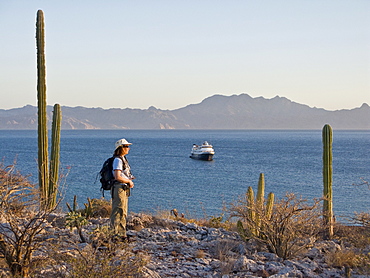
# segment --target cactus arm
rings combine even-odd
[[[265,185],[264,174],[262,173],[260,173],[258,184],[257,199],[257,204],[260,208],[262,207],[264,203]]]
[[[247,192],[247,206],[248,216],[253,222],[255,219],[255,212],[254,195],[253,187],[249,186]]]
[[[86,219],[88,219],[92,217],[93,210],[93,206],[92,201],[90,198],[87,198],[88,202],[87,205],[85,202],[84,206],[85,204],[85,214],[84,212]]]
[[[266,220],[270,220],[272,215],[273,210],[274,198],[274,193],[270,192],[268,196],[266,207]]]
[[[49,207],[54,208],[56,204],[57,192],[59,173],[60,146],[61,119],[61,109],[59,104],[55,104],[53,113],[52,132],[51,156],[50,163],[50,171],[49,194]]]
[[[242,240],[247,241],[249,238],[248,234],[244,227],[242,222],[240,220],[238,221],[237,222],[237,229],[238,233],[240,236]]]
[[[256,213],[255,198],[253,188],[250,186],[249,185],[247,192],[247,206],[248,222],[250,223],[254,223],[256,220]],[[256,234],[256,229],[252,227],[250,226],[252,225],[247,225],[251,227],[249,229],[251,234]]]
[[[255,219],[257,231],[257,236],[261,228],[261,214],[263,213],[264,203],[265,184],[264,175],[263,173],[260,173],[258,184],[258,187],[256,201],[256,214]]]
[[[73,211],[77,211],[78,206],[77,199],[77,195],[74,195],[73,206]]]
[[[67,201],[66,205],[69,211],[72,212],[73,212],[73,210],[68,202]]]

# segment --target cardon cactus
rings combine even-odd
[[[274,193],[270,192],[268,195],[266,206],[266,217],[269,221],[270,220],[272,215],[274,202]]]
[[[274,201],[274,193],[269,193],[266,205],[264,196],[265,188],[264,174],[262,172],[259,177],[257,196],[255,201],[254,193],[252,187],[248,187],[247,196],[246,195],[248,212],[247,214],[249,219],[247,220],[250,232],[253,236],[259,236],[260,232],[263,228],[262,222],[270,219],[272,214],[273,207]]]
[[[47,117],[46,90],[46,77],[45,54],[44,29],[44,15],[42,10],[38,10],[37,14],[36,29],[37,58],[37,88],[38,110],[38,159],[39,181],[39,186],[41,193],[41,208],[47,206],[46,201],[46,197],[48,194],[48,184],[49,180],[48,163],[48,146],[47,123]]]
[[[53,208],[56,204],[57,191],[59,174],[60,141],[61,119],[61,109],[59,104],[55,104],[54,106],[52,126],[52,135],[51,156],[50,160],[49,191],[49,206]]]
[[[326,124],[323,128],[322,132],[323,152],[323,195],[324,199],[323,206],[323,211],[324,223],[326,230],[326,238],[330,239],[333,235],[334,216],[333,213],[333,204],[332,181],[333,181],[332,174],[332,150],[333,134],[332,129],[330,125]]]
[[[264,174],[262,173],[260,173],[258,184],[257,199],[257,206],[262,206],[264,202],[265,186]]]
[[[250,185],[248,188],[246,197],[247,201],[247,215],[250,221],[256,222],[256,207],[254,193],[253,189]],[[256,235],[258,232],[256,228],[252,226],[251,226],[249,230],[252,235]]]
[[[264,174],[262,173],[260,173],[258,184],[257,196],[256,197],[256,203],[255,201],[256,207],[253,209],[257,210],[257,213],[255,215],[255,221],[258,228],[258,231],[261,225],[261,216],[260,214],[263,210],[264,204],[265,198],[264,200],[265,190],[265,185]]]
[[[239,220],[237,222],[237,231],[241,238],[246,241],[248,240],[250,235],[247,232],[244,227],[243,223]]]
[[[254,209],[253,208],[255,207],[254,194],[253,188],[250,186],[249,185],[247,192],[247,196],[248,212],[248,217],[251,219],[255,219],[255,213],[256,213]]]
[[[56,203],[57,185],[58,181],[60,134],[61,113],[59,104],[54,105],[54,111],[52,127],[52,150],[50,166],[50,174],[48,168],[48,135],[46,91],[46,74],[45,57],[44,24],[44,15],[42,10],[38,10],[36,22],[36,35],[37,57],[37,88],[38,110],[38,167],[39,173],[40,203],[42,209],[51,209],[55,207]]]

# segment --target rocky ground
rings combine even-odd
[[[216,277],[224,278],[239,277],[306,277],[310,278],[319,277],[345,277],[345,267],[337,268],[329,267],[325,262],[325,254],[341,249],[343,247],[336,241],[324,241],[315,243],[309,250],[298,259],[292,260],[284,260],[271,253],[257,251],[256,245],[252,242],[246,243],[241,239],[236,232],[231,232],[221,228],[212,228],[200,226],[194,223],[186,223],[169,219],[160,219],[142,214],[131,214],[129,218],[129,235],[133,241],[128,244],[134,254],[143,254],[148,258],[145,270],[145,277]],[[64,227],[62,216],[55,215],[46,230],[52,234],[55,240],[68,239],[69,242],[74,241],[80,249],[91,248],[91,243],[78,243],[80,238],[77,232]],[[108,219],[104,218],[90,220],[89,224],[83,228],[83,233],[87,238],[94,228],[108,225]],[[43,277],[52,277],[51,270],[46,269]],[[352,271],[352,277],[369,277],[364,275],[360,275]],[[34,256],[42,256],[41,252],[35,252]],[[68,245],[62,245],[64,249],[68,249]]]
[[[134,250],[145,250],[150,255],[151,260],[147,267],[155,274],[150,277],[220,277],[224,278],[231,277],[308,277],[345,277],[345,268],[330,268],[325,262],[325,253],[334,252],[342,248],[339,244],[333,241],[328,241],[315,243],[309,251],[298,260],[284,260],[271,253],[265,252],[258,252],[256,246],[253,242],[245,243],[236,232],[232,232],[222,229],[203,227],[193,223],[184,223],[180,221],[168,220],[161,220],[150,227],[144,228],[139,231],[130,231],[131,235],[135,237]],[[132,222],[141,222],[140,215],[131,217]],[[361,277],[355,275],[351,277]]]

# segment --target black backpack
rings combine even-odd
[[[113,175],[113,162],[116,157],[116,156],[113,156],[109,158],[104,162],[102,167],[99,173],[100,176],[101,190],[103,193],[103,197],[104,195],[104,190],[111,190],[112,187],[115,181],[115,179]],[[122,158],[118,156],[122,161],[123,163],[123,169],[125,169],[125,164]]]

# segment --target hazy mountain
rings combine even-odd
[[[335,129],[370,129],[370,106],[364,103],[361,107],[348,110],[329,111],[293,102],[286,98],[277,96],[271,99],[266,99],[262,97],[253,98],[246,94],[229,96],[215,95],[204,99],[201,103],[193,104],[174,110],[161,110],[154,107],[147,109],[120,109],[116,108],[111,109],[76,107],[62,107],[62,129],[321,129],[324,124],[328,123]],[[37,129],[37,107],[28,105],[24,107],[6,110],[0,108],[0,129]],[[48,107],[48,118],[52,119],[52,107]]]

